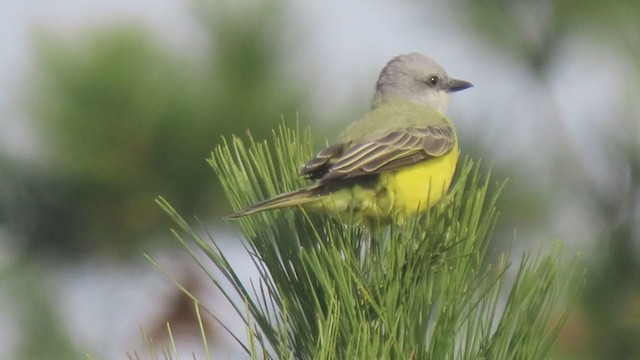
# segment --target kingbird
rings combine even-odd
[[[454,79],[436,62],[423,54],[410,53],[394,57],[382,68],[377,81],[370,111],[346,129],[331,146],[327,146],[301,167],[300,175],[314,181],[312,185],[258,202],[229,216],[229,218],[237,218],[266,210],[297,206],[312,210],[323,210],[331,214],[351,214],[353,220],[361,223],[401,221],[408,216],[424,211],[439,201],[447,191],[452,181],[459,156],[458,140],[454,126],[445,114],[450,93],[473,87],[470,82]]]

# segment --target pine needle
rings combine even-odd
[[[243,315],[249,340],[243,347],[255,358],[286,359],[542,359],[547,357],[567,313],[561,306],[561,300],[569,288],[569,279],[560,275],[564,272],[560,246],[546,255],[532,256],[525,254],[517,266],[517,274],[506,299],[500,298],[505,289],[505,275],[509,266],[506,255],[496,264],[490,264],[487,255],[489,239],[497,218],[496,200],[504,183],[493,184],[489,175],[481,175],[478,163],[466,157],[461,161],[452,191],[436,206],[402,225],[373,227],[370,234],[352,224],[348,216],[338,220],[321,213],[306,213],[298,207],[259,213],[240,219],[235,223],[246,239],[246,248],[258,270],[259,279],[252,280],[250,290],[241,283],[235,270],[214,242],[202,240],[165,200],[159,199],[160,204],[180,228],[223,274],[223,278],[244,301],[244,305],[234,304],[235,310]],[[306,185],[297,174],[299,166],[313,154],[310,132],[283,125],[274,131],[270,142],[233,137],[216,147],[208,161],[218,176],[232,208],[237,210],[255,202]],[[226,292],[220,281],[212,278],[214,285]],[[184,246],[193,254],[187,243],[179,237]],[[231,293],[224,294],[231,301]]]

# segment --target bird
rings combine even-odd
[[[469,82],[456,79],[449,76],[443,67],[431,58],[421,53],[409,53],[393,57],[382,69],[377,80],[370,110],[340,134],[336,141],[325,147],[301,167],[299,175],[313,182],[308,186],[275,196],[251,205],[232,214],[228,218],[235,219],[263,211],[298,206],[310,211],[322,211],[340,217],[347,215],[356,223],[400,223],[411,216],[423,212],[438,202],[447,192],[453,179],[459,155],[458,139],[454,125],[445,115],[450,94],[474,86]]]

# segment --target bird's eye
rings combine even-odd
[[[434,87],[438,85],[440,81],[439,77],[435,75],[434,75],[430,77],[428,77],[430,78],[426,81],[429,86]]]

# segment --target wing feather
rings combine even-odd
[[[344,178],[349,178],[391,170],[431,158],[442,156],[452,149],[455,140],[453,130],[450,126],[444,124],[440,125],[430,125],[424,128],[418,128],[412,127],[391,132],[381,137],[362,144],[356,145],[331,161],[333,166],[328,167],[325,174],[320,177],[323,181]]]
[[[392,170],[431,158],[439,157],[449,152],[453,147],[455,139],[453,129],[446,124],[430,125],[423,128],[411,127],[394,131],[375,139],[354,145],[350,143],[339,143],[327,146],[301,168],[300,174],[309,178],[324,181],[368,175]]]
[[[325,175],[328,170],[332,165],[333,160],[339,157],[342,153],[347,144],[342,143],[338,143],[326,147],[318,153],[315,157],[310,160],[300,169],[299,174],[312,179],[318,179]]]

